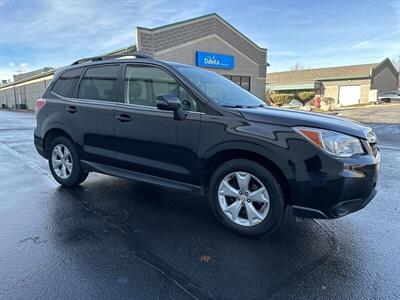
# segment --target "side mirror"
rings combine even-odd
[[[174,112],[174,119],[177,120],[183,120],[186,116],[182,109],[182,107],[180,99],[176,96],[172,94],[165,94],[157,96],[156,104],[157,108],[161,110],[172,111]]]

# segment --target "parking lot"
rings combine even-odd
[[[61,188],[52,178],[46,161],[36,153],[33,143],[34,115],[29,112],[0,111],[0,296],[4,299],[200,299],[311,299],[315,298],[338,299],[400,299],[400,122],[385,122],[385,118],[368,119],[378,135],[382,152],[382,162],[377,196],[365,209],[337,220],[298,220],[288,215],[284,223],[273,235],[255,239],[244,238],[233,234],[222,227],[213,216],[206,199],[188,194],[93,173],[79,188]]]

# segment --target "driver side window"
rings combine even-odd
[[[127,67],[125,77],[125,86],[124,91],[125,103],[156,107],[156,97],[163,94],[172,94],[177,96],[181,101],[183,110],[190,111],[197,111],[197,103],[191,96],[173,77],[163,70],[150,66],[135,66],[131,65]]]

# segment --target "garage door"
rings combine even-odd
[[[361,90],[361,86],[340,86],[339,91],[339,104],[344,105],[342,106],[358,104],[360,103]]]

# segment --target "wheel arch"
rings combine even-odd
[[[290,177],[290,173],[287,169],[283,168],[282,164],[277,164],[275,159],[271,158],[274,156],[269,156],[262,154],[257,151],[247,149],[239,148],[232,148],[228,149],[222,149],[219,151],[215,151],[210,155],[206,156],[203,163],[202,172],[202,179],[201,177],[202,184],[207,191],[210,179],[215,170],[224,163],[231,160],[236,159],[247,159],[258,163],[269,170],[275,177],[281,185],[285,198],[285,203],[291,203],[291,196],[289,184]]]
[[[58,127],[54,127],[50,129],[49,129],[44,136],[43,143],[44,148],[46,156],[47,158],[49,154],[49,147],[53,139],[59,136],[64,136],[71,140],[73,143],[73,140],[69,134],[63,129]]]

